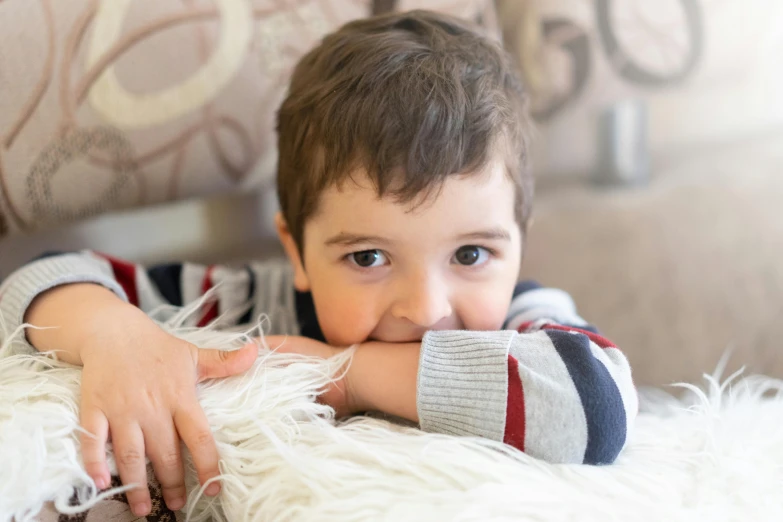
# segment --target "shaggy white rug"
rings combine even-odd
[[[336,426],[330,409],[313,402],[316,395],[343,363],[271,353],[263,347],[256,365],[247,375],[201,384],[200,399],[215,433],[222,459],[223,492],[214,502],[191,486],[187,510],[191,520],[250,521],[485,520],[598,521],[619,520],[758,521],[783,519],[783,382],[762,377],[728,378],[723,384],[709,376],[703,389],[685,385],[686,397],[679,400],[663,392],[642,393],[642,408],[626,449],[614,466],[548,465],[497,443],[429,434],[376,419],[359,418]],[[12,356],[0,358],[0,520],[33,520],[46,501],[54,501],[59,511],[72,512],[92,506],[101,498],[80,466],[78,432],[79,370],[45,357]],[[181,327],[182,314],[167,324],[176,333],[200,346],[238,347],[248,336]],[[19,331],[6,336],[0,356],[19,338]],[[67,505],[75,490],[84,504],[80,508]]]

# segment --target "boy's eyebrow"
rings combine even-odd
[[[332,246],[336,245],[345,247],[360,244],[372,243],[373,244],[387,244],[391,243],[388,239],[378,236],[354,234],[347,232],[341,232],[328,239],[325,243],[326,246]]]
[[[325,246],[338,246],[347,247],[359,244],[366,244],[368,243],[386,245],[391,244],[390,240],[379,236],[355,234],[347,232],[341,232],[325,241]],[[508,231],[500,226],[488,229],[475,231],[459,235],[457,239],[461,241],[474,240],[495,240],[510,241],[511,237]]]
[[[497,240],[510,241],[511,237],[508,231],[501,227],[495,227],[490,229],[475,231],[459,235],[457,239],[462,240]]]

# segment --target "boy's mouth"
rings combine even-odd
[[[400,338],[388,338],[368,337],[367,340],[369,342],[375,342],[396,343],[400,344],[411,343],[420,343],[422,340],[422,336],[412,336],[414,337]]]

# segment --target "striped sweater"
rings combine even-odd
[[[577,315],[573,301],[567,293],[526,282],[517,284],[503,331],[429,331],[422,339],[416,404],[422,430],[462,436],[478,436],[505,442],[533,456],[554,463],[608,464],[614,461],[623,447],[639,405],[629,365],[620,350]],[[267,314],[266,334],[300,335],[323,340],[310,294],[295,291],[291,267],[283,260],[255,263],[240,268],[174,263],[147,268],[91,251],[76,253],[47,255],[15,271],[0,287],[0,313],[12,331],[23,323],[26,309],[37,295],[48,289],[66,283],[89,282],[104,285],[124,300],[149,313],[158,308],[158,319],[173,311],[162,305],[185,305],[214,288],[215,299],[194,322],[199,325],[235,326],[253,321],[261,314]],[[21,349],[36,352],[29,344]]]

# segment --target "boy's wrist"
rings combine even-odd
[[[120,299],[110,290],[98,284],[92,283],[73,283],[55,287],[37,296],[27,309],[24,322],[42,328],[31,328],[27,330],[28,341],[39,351],[43,352],[55,350],[62,360],[73,364],[82,365],[82,351],[101,331],[105,331],[110,324],[128,319],[124,311],[132,309],[135,314],[136,308]]]
[[[378,411],[419,422],[416,407],[416,386],[420,348],[420,343],[398,343],[368,342],[358,346],[344,381],[344,386],[346,393],[346,406],[351,414],[369,411]]]
[[[111,299],[103,302],[95,301],[94,307],[90,306],[77,316],[81,326],[74,330],[74,338],[78,340],[78,353],[82,365],[97,351],[114,350],[116,354],[124,347],[133,345],[122,341],[131,336],[139,342],[151,342],[153,338],[148,335],[164,331],[154,321],[140,309],[119,299]]]
[[[357,375],[361,372],[361,366],[357,364],[357,356],[364,345],[357,346],[353,356],[343,378],[341,387],[345,395],[345,401],[344,406],[346,410],[346,415],[352,415],[368,411],[369,407],[362,392],[361,385],[361,377]]]

